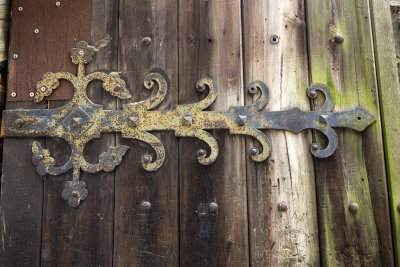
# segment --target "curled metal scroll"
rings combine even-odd
[[[65,72],[45,73],[37,84],[34,101],[39,102],[56,90],[62,79],[71,82],[75,89],[73,99],[63,107],[45,110],[3,110],[2,132],[5,137],[18,137],[29,136],[33,137],[46,136],[62,138],[70,144],[72,152],[68,161],[63,166],[55,166],[55,160],[47,149],[43,148],[39,142],[32,142],[32,161],[40,175],[59,175],[72,169],[72,180],[66,183],[62,196],[72,208],[78,206],[87,196],[86,184],[80,180],[80,171],[95,173],[101,171],[111,172],[118,165],[129,148],[123,145],[112,147],[100,154],[98,163],[92,164],[86,161],[83,154],[86,143],[95,138],[99,138],[102,132],[121,132],[123,138],[135,139],[146,143],[152,147],[155,157],[149,154],[143,155],[141,162],[143,168],[149,171],[156,171],[161,167],[165,159],[165,148],[159,139],[149,132],[156,131],[173,130],[178,137],[195,137],[205,142],[209,147],[209,153],[202,149],[198,150],[197,157],[200,164],[209,165],[215,161],[219,152],[218,143],[208,130],[219,129],[228,129],[230,134],[248,135],[258,140],[262,149],[255,147],[250,150],[250,157],[257,162],[261,162],[268,158],[271,152],[271,142],[262,130],[267,129],[279,129],[298,133],[306,129],[316,129],[328,138],[328,144],[324,149],[317,143],[311,144],[311,153],[316,157],[323,158],[332,155],[338,146],[338,139],[333,127],[347,127],[361,132],[376,119],[361,107],[342,112],[333,112],[334,100],[327,85],[313,84],[307,90],[307,96],[315,99],[320,91],[325,97],[325,103],[316,111],[304,111],[297,108],[281,111],[262,111],[269,99],[269,90],[265,83],[258,81],[253,82],[247,87],[250,94],[260,93],[258,100],[251,105],[231,107],[227,112],[205,111],[216,99],[218,91],[215,82],[209,78],[201,78],[196,85],[198,91],[208,90],[208,95],[198,103],[178,105],[175,110],[161,112],[153,110],[163,101],[167,93],[167,82],[161,74],[151,73],[144,78],[144,88],[158,91],[151,97],[143,101],[123,105],[121,110],[104,110],[102,106],[93,103],[87,98],[86,89],[89,83],[94,80],[102,81],[103,88],[113,96],[123,99],[130,99],[131,95],[124,80],[115,71],[109,74],[97,72],[86,75],[84,65],[90,63],[96,52],[107,44],[109,40],[105,40],[92,47],[83,41],[78,42],[76,47],[71,50],[70,55],[73,63],[78,65],[77,75]]]

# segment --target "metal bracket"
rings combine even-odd
[[[271,152],[270,139],[260,130],[267,129],[279,129],[298,133],[306,129],[314,129],[323,133],[328,138],[328,145],[322,149],[318,143],[311,144],[311,154],[321,159],[329,156],[337,149],[338,139],[333,127],[347,127],[361,132],[375,120],[374,116],[359,107],[345,112],[333,112],[334,100],[327,85],[313,84],[307,90],[308,97],[316,98],[319,91],[325,95],[325,102],[319,109],[312,111],[304,111],[297,108],[271,112],[261,111],[269,99],[268,87],[261,81],[252,82],[247,89],[250,94],[260,93],[258,100],[252,105],[231,107],[227,112],[205,111],[217,98],[217,86],[211,78],[201,78],[196,85],[198,91],[208,90],[208,95],[198,103],[179,105],[173,111],[153,111],[167,95],[167,83],[164,77],[157,73],[151,73],[144,78],[144,86],[148,89],[158,88],[158,92],[147,100],[122,105],[122,110],[104,110],[101,105],[94,104],[87,98],[86,89],[89,83],[94,80],[101,80],[106,91],[122,100],[132,98],[125,83],[115,71],[109,74],[97,72],[86,75],[84,65],[90,63],[95,53],[109,42],[105,40],[94,46],[89,45],[83,41],[78,42],[76,48],[71,49],[70,56],[73,63],[78,65],[78,72],[77,76],[67,72],[45,73],[37,84],[34,101],[39,102],[52,93],[59,85],[59,80],[63,79],[72,83],[75,91],[72,100],[61,108],[42,110],[3,110],[2,132],[4,137],[19,137],[28,136],[33,137],[46,136],[62,138],[68,142],[72,149],[70,159],[62,166],[55,166],[55,160],[50,154],[49,150],[45,149],[36,141],[32,143],[33,161],[39,174],[59,175],[73,169],[72,180],[66,183],[62,196],[70,206],[75,207],[86,198],[88,193],[84,182],[79,180],[81,170],[91,173],[102,171],[110,172],[120,163],[128,148],[127,146],[110,147],[108,151],[101,154],[98,163],[92,164],[85,160],[83,154],[85,144],[92,139],[97,138],[104,132],[121,132],[123,138],[137,139],[150,145],[155,153],[155,158],[148,154],[142,157],[141,164],[147,171],[155,171],[161,167],[165,158],[165,149],[160,140],[148,131],[174,131],[177,137],[195,137],[205,142],[210,147],[210,154],[201,148],[198,152],[197,159],[203,165],[212,164],[217,158],[219,151],[217,142],[207,130],[218,129],[229,129],[229,134],[238,134],[251,136],[258,140],[262,148],[253,147],[250,151],[250,158],[259,163],[268,158]]]

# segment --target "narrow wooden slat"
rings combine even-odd
[[[339,149],[329,158],[316,160],[316,179],[322,265],[331,266],[337,265],[346,266],[393,266],[393,261],[391,244],[389,215],[387,203],[386,180],[379,109],[377,107],[377,89],[376,85],[369,4],[367,0],[353,1],[332,0],[328,1],[308,0],[309,47],[310,63],[312,81],[328,84],[336,102],[335,111],[361,106],[373,114],[378,120],[361,134],[348,130],[337,130],[339,141]],[[338,33],[344,34],[344,42],[339,44],[329,40]],[[355,213],[350,212],[349,205],[354,202],[358,204],[359,210]]]
[[[313,161],[309,149],[310,131],[298,134],[280,131],[266,131],[272,143],[272,153],[268,161],[256,164],[249,159],[247,168],[250,245],[251,253],[251,262],[253,266],[285,266],[289,265],[308,266],[315,266],[319,264],[317,222],[317,210],[316,205]],[[290,1],[272,1],[253,0],[243,2],[244,66],[244,76],[246,85],[256,80],[263,80],[270,88],[270,100],[266,110],[277,111],[296,106],[304,110],[309,110],[310,106],[306,91],[308,84],[308,70],[305,13],[304,0]],[[285,202],[289,210],[282,212],[278,210],[279,202]],[[248,139],[248,151],[254,144],[253,140]],[[252,99],[248,97],[246,103],[251,103]]]
[[[87,185],[89,196],[76,208],[71,208],[61,197],[61,192],[66,181],[71,179],[71,173],[56,177],[48,177],[46,183],[42,259],[42,265],[47,266],[112,266],[113,244],[114,172],[109,173],[103,172],[95,174],[82,173],[81,178]],[[117,60],[118,26],[118,5],[114,1],[92,0],[91,37],[93,42],[108,36],[113,38],[110,44],[98,52],[93,63],[89,66],[88,71],[103,71],[108,72],[117,70]],[[99,154],[107,150],[109,146],[115,146],[115,134],[102,135],[101,139],[89,142],[85,149],[85,158],[90,162],[97,162]],[[100,83],[96,82],[88,91],[89,98],[94,102],[103,105],[104,109],[116,109],[116,100],[103,90]],[[59,140],[50,139],[47,144],[55,158],[65,162],[70,151],[66,143]],[[65,104],[65,102],[50,102],[50,109]]]
[[[245,159],[247,153],[244,149],[244,137],[228,135],[228,131],[222,132],[212,132],[218,141],[220,153],[217,160],[210,166],[203,166],[197,162],[197,150],[202,147],[208,150],[203,143],[196,141],[192,138],[182,138],[180,142],[180,240],[180,265],[185,266],[247,266],[249,262],[248,249],[248,237],[246,195],[246,182]],[[239,0],[197,1],[180,0],[179,5],[179,94],[180,104],[191,103],[198,101],[208,93],[199,94],[195,89],[195,85],[198,79],[207,76],[215,80],[219,90],[217,99],[211,110],[227,111],[230,106],[243,105],[241,38],[241,9]],[[218,212],[212,213],[209,209],[209,205],[212,201],[218,204]]]
[[[153,152],[149,146],[140,142],[121,138],[117,139],[118,143],[128,145],[130,149],[118,169],[116,175],[114,255],[114,266],[178,266],[178,260],[178,160],[177,156],[178,148],[178,142],[173,133],[154,133],[161,140],[166,150],[166,160],[163,166],[156,172],[148,172],[140,166],[141,159],[144,154]],[[168,93],[166,98],[157,110],[170,110],[176,106],[178,98],[177,73],[178,69],[177,22],[177,2],[173,0],[160,1],[154,0],[120,0],[119,5],[120,44],[119,49],[119,70],[124,77],[133,97],[132,101],[146,100],[152,92],[144,88],[143,81],[146,75],[151,72],[161,72],[168,81]],[[140,204],[144,201],[148,201],[152,205],[149,210],[142,209]],[[152,38],[151,45],[146,46],[142,41],[146,37]]]
[[[396,51],[399,51],[400,45],[395,51],[393,35],[390,30],[392,23],[388,0],[371,0],[372,23],[375,51],[376,66],[379,89],[380,102],[384,141],[385,145],[385,157],[390,197],[390,211],[391,211],[394,252],[397,265],[400,265],[400,213],[398,207],[400,203],[400,159],[398,151],[400,150],[400,140],[397,135],[400,131],[400,113],[397,107],[400,97],[398,69],[396,59]],[[386,229],[382,229],[385,235],[390,235],[390,231]],[[393,25],[397,30],[399,25]],[[397,34],[396,41],[400,39]],[[396,5],[400,5],[399,0]]]

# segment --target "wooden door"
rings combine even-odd
[[[309,145],[317,140],[326,146],[326,141],[318,131],[306,130],[298,134],[280,130],[264,130],[271,142],[272,152],[267,161],[253,162],[248,152],[258,144],[253,138],[230,134],[228,130],[209,130],[219,144],[219,155],[215,162],[207,166],[197,163],[198,149],[208,150],[206,144],[194,138],[178,137],[171,131],[152,131],[165,147],[165,161],[158,171],[150,172],[141,167],[142,155],[153,152],[151,147],[142,142],[125,138],[119,133],[106,133],[86,144],[84,155],[87,162],[95,162],[108,147],[125,145],[129,147],[120,165],[111,172],[81,173],[79,178],[86,183],[89,195],[78,207],[71,207],[60,197],[65,183],[72,179],[72,171],[58,176],[37,174],[32,158],[31,144],[36,140],[51,152],[58,166],[67,162],[72,150],[64,140],[56,138],[4,138],[3,167],[0,206],[0,266],[321,266],[394,266],[400,255],[400,240],[396,235],[400,226],[397,209],[399,174],[398,150],[399,112],[393,109],[399,90],[392,31],[389,2],[382,0],[286,0],[282,1],[252,0],[75,0],[29,2],[16,0],[12,4],[6,109],[53,109],[65,105],[72,97],[73,87],[64,80],[52,95],[38,104],[32,102],[37,83],[45,72],[76,71],[67,52],[81,40],[93,44],[107,37],[112,38],[108,45],[99,49],[87,72],[119,72],[132,96],[130,100],[121,100],[102,89],[102,83],[92,82],[87,91],[90,100],[108,110],[121,110],[123,105],[148,99],[153,94],[142,85],[147,74],[157,72],[166,78],[169,94],[156,110],[168,112],[180,105],[199,102],[207,96],[207,92],[196,92],[196,82],[203,77],[211,77],[219,89],[217,99],[208,110],[226,112],[230,107],[249,105],[256,102],[259,96],[247,94],[247,85],[256,80],[264,81],[269,87],[269,101],[263,111],[280,111],[295,107],[308,111],[321,105],[321,100],[310,101],[305,92],[311,83],[322,83],[329,86],[335,102],[334,113],[361,106],[377,119],[362,134],[349,129],[335,128],[340,145],[332,156],[322,159],[312,157]]]

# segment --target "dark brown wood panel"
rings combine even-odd
[[[66,181],[71,179],[71,173],[55,177],[47,177],[45,191],[42,252],[42,266],[112,266],[113,240],[114,203],[114,172],[107,173],[103,172],[92,174],[82,172],[81,178],[87,185],[89,195],[77,208],[71,208],[61,197],[61,192]],[[94,62],[87,69],[91,71],[100,71],[109,72],[117,70],[118,32],[118,4],[114,1],[92,0],[92,21],[91,38],[93,43],[108,36],[113,38],[110,44],[97,52]],[[85,150],[85,159],[93,163],[98,161],[99,154],[107,150],[109,146],[115,146],[115,134],[103,134],[101,138],[92,141],[87,144]],[[88,96],[93,102],[103,105],[104,109],[116,109],[116,100],[109,93],[102,89],[101,83],[94,82],[88,91]],[[49,139],[47,145],[55,156],[55,158],[65,162],[70,151],[67,144],[59,140]],[[49,103],[51,108],[65,104],[65,102],[58,101]]]
[[[142,156],[147,153],[154,153],[148,145],[139,142],[120,138],[117,143],[128,145],[129,149],[117,171],[115,191],[116,195],[115,206],[114,265],[119,266],[177,266],[179,241],[178,226],[178,142],[173,133],[154,133],[164,145],[166,150],[166,160],[163,166],[156,172],[145,171],[140,165]],[[119,49],[119,70],[126,81],[133,97],[132,101],[146,100],[152,92],[144,88],[143,83],[144,77],[152,71],[161,72],[168,81],[168,93],[166,98],[157,110],[171,110],[176,106],[178,98],[177,74],[178,68],[177,21],[177,1],[173,0],[160,1],[156,0],[120,0],[119,5],[120,42]],[[148,201],[152,205],[149,210],[142,209],[140,204],[144,201]],[[146,37],[151,37],[151,45],[145,45],[142,40]]]
[[[217,160],[210,166],[204,166],[197,162],[197,150],[201,148],[209,149],[202,143],[192,138],[181,138],[179,147],[180,169],[180,265],[185,266],[247,266],[249,263],[246,194],[246,174],[245,159],[248,154],[244,149],[244,137],[228,135],[227,131],[212,132],[219,144],[220,153]],[[179,5],[179,98],[180,104],[193,103],[206,96],[207,92],[198,93],[195,88],[196,81],[203,77],[209,77],[215,80],[219,89],[217,100],[210,109],[225,111],[231,106],[243,104],[242,72],[241,29],[241,1],[222,0],[214,1],[194,1],[180,0]],[[211,202],[217,203],[219,209],[214,213],[210,211],[209,206]]]
[[[69,49],[74,46],[77,40],[90,40],[91,26],[91,0],[84,0],[80,1],[70,0],[59,1],[60,5],[56,6],[56,1],[41,0],[33,1],[17,0],[13,1],[12,12],[12,32],[10,41],[9,58],[9,69],[10,73],[9,78],[7,98],[8,101],[33,101],[30,93],[36,91],[36,83],[40,80],[43,73],[48,72],[54,72],[63,70],[75,73],[75,65],[72,64],[68,56]],[[70,99],[73,92],[72,87],[65,82],[47,99],[57,100]],[[12,92],[16,92],[16,97],[11,96]],[[38,30],[37,34],[34,30]]]

